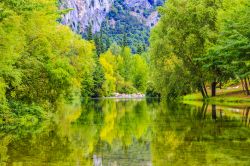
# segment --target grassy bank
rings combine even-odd
[[[215,97],[211,97],[211,93],[209,91],[209,98],[203,99],[202,95],[199,93],[190,94],[183,97],[183,101],[186,102],[205,101],[206,101],[212,104],[229,105],[236,106],[234,105],[250,106],[250,96],[245,95],[241,88],[235,88],[237,89],[230,88],[226,88],[228,89],[217,89],[217,94]],[[208,90],[210,90],[209,88]]]

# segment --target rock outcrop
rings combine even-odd
[[[115,5],[119,3],[114,3],[115,0],[59,0],[61,9],[72,9],[71,11],[63,16],[62,23],[69,26],[76,32],[80,33],[84,33],[90,24],[94,33],[99,31],[103,22],[106,21],[108,13],[112,10],[127,10],[130,15],[135,17],[138,21],[144,24],[145,26],[150,27],[154,26],[158,20],[158,14],[156,11],[156,7],[159,1],[163,0],[123,0],[123,2],[118,4],[122,4],[122,8]],[[114,19],[108,21],[113,24],[111,25],[114,29],[115,24]]]
[[[63,24],[68,25],[75,31],[81,33],[85,31],[87,27],[91,24],[93,32],[95,32],[99,31],[102,23],[104,21],[107,14],[110,10],[112,6],[114,0],[59,0],[61,9],[73,9],[67,14],[63,16],[62,22]]]

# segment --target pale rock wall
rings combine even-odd
[[[60,0],[61,5],[61,9],[65,9],[69,8],[74,9],[71,11],[63,17],[62,22],[63,24],[68,25],[75,31],[80,33],[85,31],[87,27],[91,24],[93,32],[96,32],[100,30],[101,23],[104,21],[107,14],[110,10],[113,3],[113,0]]]

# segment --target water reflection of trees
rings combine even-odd
[[[125,101],[115,102],[110,100],[106,101],[105,100],[100,103],[102,108],[101,113],[104,116],[100,120],[101,124],[97,135],[98,137],[99,143],[95,145],[93,153],[103,157],[103,159],[108,158],[119,163],[122,162],[123,163],[129,162],[128,160],[136,155],[136,149],[131,149],[132,144],[136,144],[144,148],[147,143],[146,138],[149,137],[147,134],[148,127],[150,123],[150,117],[146,101],[135,102],[137,101]],[[100,112],[94,110],[89,112],[90,108],[85,108],[86,112],[82,114],[83,119],[88,114],[94,111],[94,114],[100,114]],[[80,117],[76,123],[82,123],[83,121]],[[88,123],[92,123],[93,119],[88,122]],[[107,163],[113,161],[103,161]],[[87,107],[92,107],[91,105],[87,105]],[[88,129],[88,125],[86,125],[86,129]],[[88,120],[85,119],[85,124]]]
[[[126,162],[136,154],[136,150],[133,149],[134,153],[132,155],[130,147],[136,141],[138,146],[142,147],[143,151],[146,144],[150,143],[145,139],[149,139],[148,130],[150,122],[150,111],[148,111],[146,101],[142,101],[138,102],[134,101],[125,101],[117,102],[110,100],[105,100],[101,101],[91,101],[81,107],[82,106],[68,106],[66,105],[59,107],[58,111],[54,117],[53,120],[46,123],[36,132],[25,134],[21,133],[10,135],[11,139],[6,136],[0,138],[2,140],[0,153],[1,155],[0,161],[4,162],[8,161],[10,163],[17,162],[29,165],[36,163],[36,165],[50,164],[57,165],[71,165],[77,163],[77,165],[93,165],[93,162],[101,162],[96,159],[103,157],[108,153],[113,154],[114,160],[124,160],[121,162]],[[115,156],[116,152],[125,155],[123,156]]]
[[[152,161],[153,165],[159,166],[164,165],[227,165],[235,164],[242,165],[250,165],[248,160],[250,156],[247,152],[250,147],[249,114],[249,108],[245,108],[244,111],[232,110],[228,111],[221,107],[204,104],[200,107],[193,107],[186,105],[182,105],[175,103],[169,104],[150,101],[122,101],[116,102],[112,100],[102,100],[98,101],[90,101],[82,105],[62,105],[54,116],[52,121],[45,122],[38,128],[27,130],[15,130],[19,132],[0,132],[0,162],[15,163],[13,162],[23,163],[23,165],[61,165],[91,165],[98,164],[108,165],[114,163],[122,165],[128,164],[133,165],[147,164]]]
[[[213,106],[209,106],[204,103],[202,107],[198,107],[184,108],[190,106],[179,106],[175,105],[175,109],[171,106],[161,106],[154,121],[154,137],[151,144],[153,155],[153,161],[154,165],[222,165],[232,165],[236,164],[243,165],[250,165],[249,159],[250,155],[247,153],[250,146],[249,138],[250,138],[250,129],[243,126],[246,126],[241,122],[242,114],[238,112],[227,111],[219,107]],[[243,114],[244,120],[248,117],[246,110]],[[163,109],[161,108],[168,107],[168,110]]]
[[[250,119],[249,115],[250,107],[246,107],[243,112],[242,121],[243,124],[244,122],[245,126],[249,127],[250,125]]]

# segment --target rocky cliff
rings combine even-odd
[[[84,32],[89,24],[91,24],[93,28],[93,31],[96,32],[100,30],[100,27],[103,21],[104,21],[107,14],[110,10],[114,0],[60,0],[60,5],[61,9],[69,9],[67,8],[73,9],[67,14],[63,16],[62,23],[71,26],[72,29],[77,32]]]
[[[128,42],[130,46],[136,43],[145,43],[147,44],[150,28],[156,24],[159,18],[158,14],[156,10],[157,6],[162,5],[165,0],[59,0],[61,9],[72,9],[69,13],[63,16],[62,23],[68,25],[75,31],[84,35],[88,26],[91,25],[93,33],[99,32],[102,28],[104,34],[114,42],[120,43],[123,37],[124,33],[126,33],[129,41]]]

